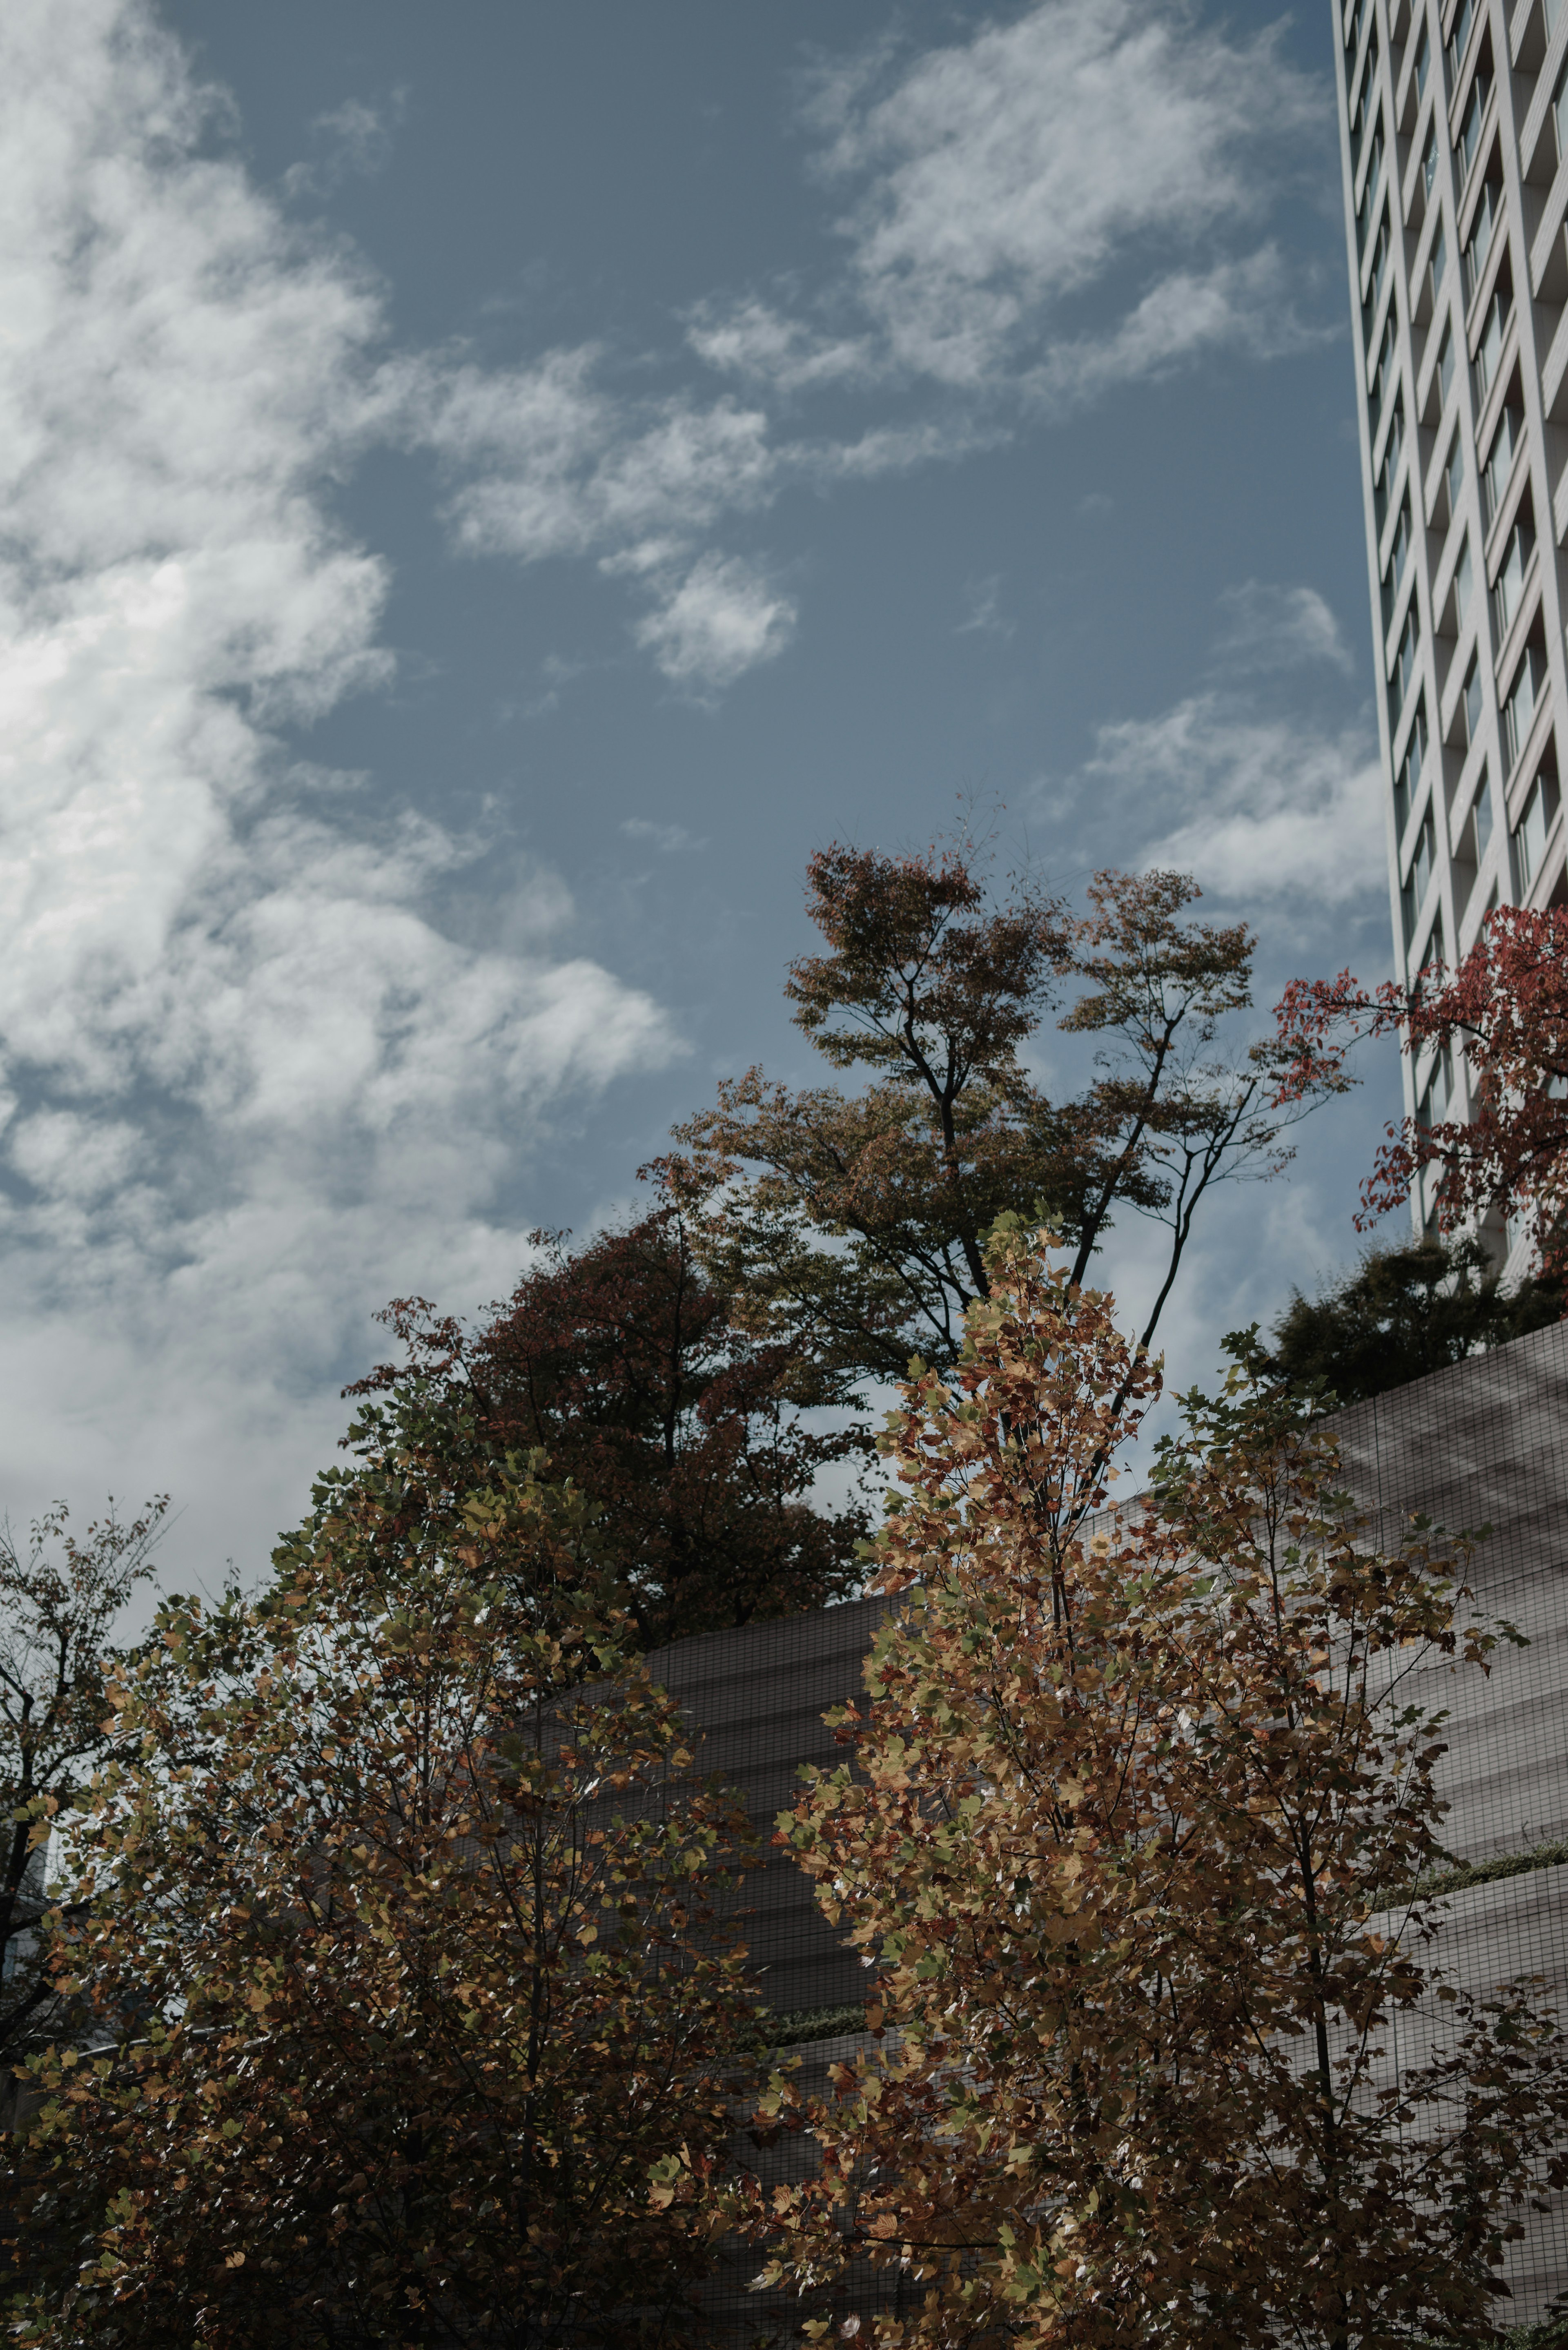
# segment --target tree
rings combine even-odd
[[[737,2047],[755,2033],[741,1956],[715,1922],[742,1863],[739,1814],[696,1782],[677,1710],[642,1674],[618,1670],[609,1628],[591,1615],[545,1629],[524,1595],[564,1587],[554,1565],[572,1506],[524,1477],[453,1496],[405,1457],[327,1482],[263,1600],[166,1604],[154,1648],[120,1669],[111,1693],[120,1733],[74,1842],[90,1907],[56,1920],[51,1961],[60,1992],[89,2003],[97,2041],[31,2060],[32,2128],[20,2158],[17,2341],[35,2345],[406,2344],[683,2341],[713,2230],[700,2203],[669,2210],[650,2199],[656,2165],[675,2146],[701,2177],[727,2147]]]
[[[734,1324],[728,1299],[696,1262],[690,1221],[668,1206],[568,1253],[562,1234],[533,1234],[542,1257],[474,1334],[419,1299],[397,1301],[386,1315],[409,1351],[405,1366],[380,1365],[349,1393],[396,1392],[444,1422],[443,1444],[475,1463],[535,1451],[548,1458],[552,1478],[571,1481],[597,1509],[596,1554],[646,1651],[691,1634],[828,1605],[857,1586],[856,1547],[868,1523],[857,1503],[831,1512],[810,1499],[821,1471],[864,1452],[859,1431],[808,1427],[784,1392],[812,1397],[784,1345],[756,1342]],[[383,1440],[376,1414],[361,1426],[372,1445]]]
[[[31,1527],[25,1555],[5,1528],[0,1532],[0,1811],[5,1839],[0,1872],[0,1944],[5,1955],[0,1998],[0,2078],[8,2080],[20,2054],[57,2021],[38,1927],[47,1907],[44,1874],[52,1825],[74,1809],[107,1746],[105,1684],[116,1656],[109,1637],[137,1587],[153,1576],[151,1558],[169,1502],[160,1496],[130,1523],[119,1521],[113,1508],[79,1540],[70,1530],[68,1508],[58,1503]]]
[[[1318,1381],[1344,1403],[1374,1396],[1562,1318],[1563,1304],[1562,1283],[1528,1278],[1511,1291],[1503,1287],[1499,1268],[1474,1239],[1444,1241],[1432,1237],[1402,1248],[1370,1249],[1358,1267],[1312,1301],[1298,1290],[1274,1333],[1273,1361],[1280,1374],[1298,1386]]]
[[[1415,1117],[1391,1126],[1363,1191],[1358,1229],[1409,1200],[1426,1169],[1436,1170],[1431,1204],[1441,1233],[1477,1229],[1490,1219],[1516,1218],[1532,1229],[1545,1273],[1568,1269],[1568,910],[1503,906],[1488,915],[1476,943],[1456,969],[1430,966],[1408,987],[1391,982],[1368,991],[1346,971],[1332,982],[1293,982],[1277,1007],[1278,1035],[1286,1071],[1274,1097],[1280,1104],[1351,1085],[1345,1055],[1360,1038],[1396,1035],[1418,1065],[1423,1100]],[[1468,1121],[1449,1120],[1431,1108],[1434,1074],[1454,1079],[1468,1066],[1472,1114]]]
[[[1439,1854],[1441,1720],[1425,1669],[1483,1669],[1496,1635],[1468,1619],[1464,1594],[1426,1538],[1375,1555],[1342,1499],[1332,1437],[1237,1361],[1217,1402],[1191,1396],[1148,1503],[1105,1515],[1111,1399],[1126,1386],[1141,1405],[1158,1389],[1148,1359],[1116,1333],[1108,1299],[1078,1287],[1016,1226],[992,1244],[989,1298],[970,1309],[968,1347],[947,1381],[921,1367],[906,1387],[887,1442],[902,1490],[879,1544],[882,1590],[905,1596],[867,1665],[867,1697],[841,1717],[847,1759],[779,1820],[832,1918],[877,1968],[867,2017],[879,2045],[807,2106],[789,2074],[775,2074],[766,2109],[815,2139],[821,2175],[748,2202],[753,2228],[774,2239],[769,2273],[817,2301],[808,2334],[825,2335],[853,2261],[893,2267],[898,2295],[873,2330],[887,2344],[1015,2340],[1035,2345],[1332,2345],[1338,2350],[1490,2339],[1498,2260],[1537,2183],[1567,2178],[1568,2055],[1524,1983],[1480,2002],[1455,1995],[1430,1952],[1437,1913],[1417,1888]]]
[[[1243,928],[1184,920],[1199,889],[1177,873],[1098,874],[1082,919],[1023,880],[1002,905],[990,902],[974,842],[954,847],[901,858],[832,846],[809,862],[807,905],[830,951],[793,963],[786,989],[797,1024],[836,1069],[867,1068],[872,1082],[854,1096],[828,1087],[794,1091],[753,1069],[720,1087],[718,1103],[673,1129],[683,1149],[649,1169],[693,1215],[705,1265],[760,1339],[783,1345],[839,1399],[855,1398],[862,1380],[900,1378],[913,1350],[943,1366],[958,1357],[966,1308],[988,1291],[983,1237],[1001,1214],[1049,1211],[1073,1239],[1078,1280],[1123,1206],[1165,1221],[1171,1233],[1166,1269],[1143,1336],[1152,1338],[1204,1196],[1223,1180],[1275,1172],[1289,1159],[1281,1137],[1314,1096],[1310,1077],[1284,1108],[1265,1106],[1277,1059],[1272,1042],[1225,1053],[1220,1032],[1250,1003],[1253,936]],[[1099,1074],[1078,1098],[1055,1102],[1030,1074],[1025,1052],[1064,981],[1087,983],[1057,1024],[1093,1040]]]

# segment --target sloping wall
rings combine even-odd
[[[675,1696],[703,1735],[699,1765],[739,1792],[765,1846],[778,1812],[796,1799],[804,1763],[831,1770],[842,1757],[823,1714],[863,1695],[862,1665],[888,1603],[862,1599],[821,1612],[701,1637],[656,1652],[648,1660],[650,1672]],[[782,2013],[832,2008],[864,1996],[865,1978],[857,1958],[846,1951],[818,1909],[811,1883],[787,1853],[767,1850],[762,1867],[748,1882],[746,1939],[771,2008]]]
[[[1495,1650],[1490,1677],[1428,1671],[1423,1693],[1451,1711],[1439,1782],[1450,1804],[1442,1840],[1460,1864],[1544,1863],[1451,1892],[1439,1947],[1442,1961],[1464,1988],[1481,1994],[1504,1979],[1538,1974],[1561,2014],[1568,2019],[1568,1868],[1544,1856],[1568,1842],[1568,1329],[1559,1324],[1349,1410],[1338,1417],[1347,1483],[1371,1515],[1379,1544],[1393,1544],[1403,1523],[1417,1512],[1454,1534],[1491,1529],[1479,1543],[1467,1573],[1481,1613],[1513,1623],[1530,1645]],[[1533,2219],[1508,2269],[1517,2322],[1534,2321],[1568,2284],[1568,2208],[1559,2196],[1548,2214]],[[1417,2014],[1407,2025],[1405,2055],[1419,2057],[1425,2021]]]

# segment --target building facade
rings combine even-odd
[[[1394,935],[1404,975],[1463,957],[1495,904],[1547,905],[1566,896],[1560,756],[1568,752],[1568,0],[1334,0],[1337,84]],[[1464,1068],[1430,1054],[1405,1072],[1407,1113],[1431,1120],[1469,1116]]]

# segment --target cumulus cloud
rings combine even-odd
[[[659,609],[633,632],[671,676],[717,690],[775,652],[788,630],[782,608],[769,627],[726,626],[710,658],[686,623],[713,574],[740,561],[704,544],[730,517],[762,514],[789,487],[861,480],[965,456],[1010,436],[993,404],[1006,391],[1017,413],[1064,415],[1127,382],[1155,380],[1218,348],[1274,358],[1318,332],[1298,317],[1291,270],[1257,226],[1280,192],[1282,162],[1319,120],[1316,95],[1270,33],[1239,41],[1175,5],[1121,0],[1044,0],[1011,24],[986,24],[963,42],[911,56],[886,47],[817,72],[805,114],[816,135],[815,172],[847,203],[838,221],[846,258],[811,292],[798,283],[699,300],[685,319],[688,348],[731,386],[712,400],[615,388],[612,354],[592,345],[556,351],[513,369],[483,368],[452,354],[408,355],[382,369],[376,392],[381,428],[435,452],[451,476],[446,515],[459,548],[531,562],[570,555],[662,583]],[[811,394],[883,391],[896,380],[937,394],[929,413],[855,432],[786,433],[783,421]]]
[[[386,569],[333,523],[329,489],[377,411],[381,319],[376,295],[343,254],[299,239],[234,162],[204,151],[209,102],[149,12],[119,0],[14,0],[0,25],[0,130],[8,161],[0,228],[0,1069],[9,1117],[0,1172],[0,1244],[7,1253],[7,1388],[26,1396],[7,1435],[11,1504],[91,1479],[95,1458],[138,1450],[150,1483],[173,1483],[230,1414],[231,1446],[337,1416],[331,1379],[369,1307],[400,1285],[493,1292],[514,1277],[521,1242],[492,1211],[516,1150],[516,1124],[678,1049],[659,1007],[558,943],[570,914],[559,884],[519,874],[511,945],[486,949],[445,932],[440,891],[488,846],[380,806],[361,789],[333,793],[288,758],[277,731],[389,676],[378,634]]]
[[[554,351],[529,368],[488,371],[426,357],[392,364],[382,373],[378,392],[390,428],[433,449],[457,477],[447,512],[458,545],[470,553],[514,556],[528,562],[562,555],[607,555],[622,568],[647,567],[728,513],[755,510],[778,494],[779,468],[765,412],[723,399],[705,406],[682,394],[643,402],[613,394],[597,379],[597,349]]]
[[[600,380],[601,352],[588,347],[551,353],[529,368],[489,371],[426,356],[395,361],[380,371],[373,399],[381,429],[434,451],[453,477],[445,515],[462,551],[532,562],[568,556],[594,558],[605,575],[630,579],[651,607],[632,627],[633,639],[673,684],[708,700],[783,650],[794,630],[796,607],[769,584],[761,564],[701,544],[721,519],[766,508],[789,480],[833,470],[871,473],[916,458],[889,452],[836,452],[775,443],[766,411],[725,397],[705,405],[684,394],[652,399],[614,394]]]
[[[1155,719],[1121,721],[1100,728],[1087,776],[1100,786],[1122,787],[1179,812],[1178,819],[1141,857],[1142,865],[1191,870],[1205,889],[1230,898],[1338,907],[1374,899],[1386,890],[1383,791],[1376,745],[1359,727],[1329,733],[1296,717],[1253,714],[1229,694],[1210,691],[1186,698]]]
[[[554,350],[511,368],[483,367],[455,351],[393,355],[358,391],[357,428],[433,452],[446,475],[445,518],[459,551],[531,563],[573,556],[643,585],[654,604],[631,632],[671,681],[707,696],[725,689],[786,643],[796,616],[753,563],[711,543],[732,519],[762,515],[791,486],[823,487],[956,460],[1010,437],[992,396],[1005,389],[1025,412],[1063,415],[1127,381],[1156,379],[1218,348],[1271,358],[1303,341],[1289,269],[1256,227],[1281,183],[1280,163],[1319,109],[1272,33],[1243,41],[1196,24],[1185,8],[1121,0],[1044,0],[1012,24],[986,24],[961,43],[912,56],[883,47],[817,72],[805,114],[816,135],[816,172],[848,202],[838,222],[846,258],[809,297],[798,285],[698,301],[685,319],[688,348],[730,385],[711,399],[618,381],[616,355],[592,344]],[[928,414],[822,435],[784,430],[794,405],[811,394],[884,391],[895,378],[938,394]]]
[[[1010,22],[987,22],[964,40],[910,57],[889,42],[817,69],[805,113],[818,139],[817,176],[848,198],[837,225],[847,249],[847,275],[818,296],[823,325],[755,294],[703,306],[691,328],[692,346],[713,366],[785,390],[898,373],[971,394],[1004,387],[1053,410],[1080,402],[1119,382],[1154,377],[1220,344],[1270,357],[1303,339],[1287,274],[1256,229],[1288,176],[1290,156],[1321,133],[1321,108],[1312,83],[1285,59],[1277,27],[1242,40],[1160,0],[1043,0]]]
[[[1289,272],[1272,244],[1241,260],[1222,262],[1202,274],[1181,268],[1160,279],[1111,330],[1064,337],[1051,345],[1039,363],[1020,378],[1023,393],[1057,414],[1084,405],[1123,383],[1158,380],[1210,350],[1230,347],[1258,359],[1280,358],[1318,338],[1323,331],[1303,323],[1291,302]]]
[[[874,348],[869,338],[833,338],[819,334],[797,317],[792,317],[754,295],[728,307],[716,296],[696,307],[688,329],[688,341],[697,355],[714,369],[762,381],[774,393],[788,393],[843,381],[873,379],[877,371]]]
[[[793,601],[775,588],[762,571],[743,558],[709,553],[666,589],[655,608],[635,629],[638,642],[651,652],[660,670],[672,682],[702,697],[723,688],[758,663],[776,658],[787,646],[794,631],[796,610]]]
[[[1220,345],[1274,350],[1294,332],[1282,271],[1257,238],[1266,173],[1299,130],[1303,89],[1273,44],[1202,27],[1176,5],[1052,0],[924,55],[887,52],[817,76],[811,113],[845,258],[816,306],[784,292],[700,305],[684,322],[691,351],[725,379],[715,398],[666,388],[591,345],[488,369],[463,351],[395,351],[378,286],[348,252],[296,228],[222,144],[223,112],[144,0],[12,0],[0,17],[0,125],[8,167],[0,225],[0,1246],[6,1248],[12,1471],[41,1496],[146,1440],[149,1482],[180,1482],[176,1457],[206,1459],[223,1426],[244,1425],[257,1445],[337,1422],[329,1386],[368,1302],[401,1287],[483,1296],[511,1281],[520,1242],[495,1205],[520,1123],[679,1049],[660,1008],[571,951],[566,893],[524,871],[490,946],[442,928],[441,898],[493,845],[386,811],[370,782],[306,770],[285,736],[392,674],[380,630],[387,567],[334,519],[336,484],[377,442],[433,455],[453,549],[478,559],[588,562],[624,584],[634,643],[679,693],[706,702],[788,647],[798,613],[763,557],[719,543],[794,486],[864,481],[992,446],[1013,428],[989,398],[1001,385],[1057,410]],[[1220,784],[1201,817],[1221,863],[1292,808],[1231,788],[1250,760],[1267,798],[1283,755],[1222,754],[1220,713],[1192,705],[1187,731]],[[350,100],[315,127],[319,151],[284,182],[284,197],[382,167],[400,102]],[[815,436],[783,430],[789,402],[898,379],[934,390],[926,410]],[[231,1461],[238,1507],[252,1509],[262,1468]]]

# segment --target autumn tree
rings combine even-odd
[[[1506,1287],[1496,1262],[1475,1239],[1430,1237],[1399,1247],[1370,1249],[1358,1265],[1313,1299],[1297,1290],[1273,1333],[1272,1362],[1282,1376],[1300,1387],[1316,1382],[1347,1404],[1383,1392],[1560,1319],[1564,1309],[1562,1283],[1531,1276]]]
[[[901,1491],[879,1544],[881,1589],[899,1597],[841,1724],[845,1765],[809,1785],[779,1829],[817,1883],[824,1909],[873,1965],[873,2054],[834,2069],[827,2097],[811,2106],[786,2072],[774,2076],[767,2109],[814,2139],[821,2171],[750,2207],[773,2251],[767,2274],[807,2296],[809,2336],[826,2335],[855,2262],[893,2272],[871,2330],[885,2343],[1362,2349],[1494,2339],[1500,2259],[1535,2188],[1567,2178],[1568,2057],[1528,1983],[1473,2000],[1444,1981],[1421,1881],[1440,1857],[1443,1669],[1483,1671],[1495,1635],[1472,1621],[1452,1570],[1423,1537],[1376,1553],[1342,1499],[1332,1437],[1237,1362],[1216,1402],[1191,1396],[1148,1500],[1109,1513],[1107,1452],[1158,1389],[1148,1359],[1117,1333],[1109,1304],[1016,1225],[999,1232],[959,1363],[910,1379],[887,1442]],[[1126,1388],[1134,1400],[1113,1428],[1109,1401]]]
[[[674,2147],[703,2176],[722,2153],[753,2001],[715,1911],[733,1905],[739,1815],[700,1783],[673,1705],[639,1672],[618,1670],[610,1628],[590,1612],[543,1627],[528,1594],[570,1587],[559,1554],[577,1540],[572,1500],[512,1475],[453,1496],[404,1458],[330,1481],[263,1599],[167,1603],[152,1649],[120,1669],[111,1692],[120,1731],[73,1842],[90,1907],[56,1922],[50,1959],[59,1990],[90,2005],[90,2042],[31,2059],[32,2126],[21,2157],[15,2340],[32,2345],[434,2344],[635,2344],[687,2339],[713,2230],[701,2205],[662,2210],[649,2197],[655,2166]]]
[[[983,1237],[1002,1213],[1048,1212],[1072,1240],[1078,1280],[1123,1208],[1163,1220],[1170,1234],[1166,1263],[1143,1336],[1152,1337],[1205,1196],[1225,1180],[1276,1172],[1290,1156],[1281,1138],[1314,1097],[1311,1079],[1286,1107],[1270,1107],[1277,1056],[1271,1040],[1228,1048],[1230,1027],[1250,1004],[1254,940],[1247,929],[1189,920],[1198,886],[1179,873],[1098,874],[1083,917],[1023,879],[1002,904],[988,896],[981,848],[964,842],[904,857],[833,846],[811,858],[806,904],[829,950],[792,964],[785,991],[798,1025],[836,1070],[867,1072],[863,1089],[790,1088],[756,1068],[720,1087],[718,1103],[673,1129],[681,1149],[649,1170],[695,1214],[705,1263],[749,1326],[849,1398],[866,1378],[900,1378],[912,1351],[945,1367],[961,1351],[964,1312],[988,1291]],[[1058,1027],[1090,1041],[1097,1074],[1080,1095],[1058,1100],[1041,1085],[1030,1063],[1042,1023],[1067,993]]]
[[[757,1340],[736,1325],[728,1297],[699,1264],[690,1220],[669,1205],[568,1252],[565,1234],[535,1233],[538,1257],[507,1300],[472,1333],[420,1300],[397,1301],[386,1316],[406,1345],[404,1363],[381,1365],[349,1392],[388,1397],[471,1471],[511,1454],[542,1453],[553,1482],[570,1482],[594,1504],[597,1556],[645,1650],[698,1632],[828,1605],[858,1585],[856,1548],[868,1523],[857,1503],[830,1508],[813,1492],[822,1472],[847,1462],[853,1472],[866,1447],[858,1431],[803,1420],[801,1403],[825,1399],[783,1343]],[[350,1441],[383,1442],[387,1405],[373,1406]]]
[[[25,1549],[0,1529],[0,1814],[5,1839],[0,1866],[0,1943],[5,1958],[0,2001],[0,2078],[7,2081],[20,2054],[58,2021],[38,1929],[47,1905],[45,1872],[52,1824],[77,1805],[107,1745],[105,1683],[117,1654],[112,1637],[128,1602],[153,1573],[151,1555],[169,1503],[161,1497],[128,1523],[109,1512],[79,1537],[72,1531],[67,1506],[58,1503],[31,1527]]]
[[[1408,986],[1394,981],[1368,990],[1345,971],[1332,982],[1296,982],[1285,992],[1276,1013],[1285,1075],[1273,1097],[1282,1104],[1351,1085],[1347,1052],[1362,1038],[1395,1035],[1416,1063],[1420,1098],[1416,1115],[1390,1128],[1362,1191],[1361,1229],[1410,1199],[1430,1169],[1430,1208],[1441,1233],[1466,1232],[1511,1218],[1532,1230],[1544,1272],[1568,1271],[1568,910],[1502,906],[1488,915],[1477,941],[1457,968],[1428,968]],[[1470,1116],[1460,1121],[1442,1113],[1467,1074]]]

